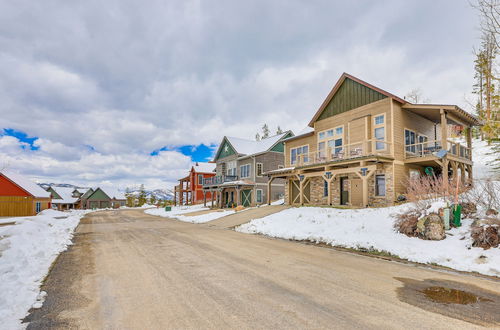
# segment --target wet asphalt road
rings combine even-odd
[[[331,249],[253,235],[248,235],[207,225],[197,225],[164,218],[149,216],[138,210],[93,212],[81,221],[74,239],[75,244],[58,258],[42,289],[49,293],[42,308],[31,312],[25,321],[30,322],[28,329],[268,329],[375,329],[399,329],[403,328],[436,329],[472,329],[481,325],[500,327],[500,281],[440,271],[367,257]],[[422,292],[427,286],[456,287],[473,292],[486,299],[472,304],[444,304],[428,300]]]

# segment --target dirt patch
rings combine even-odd
[[[207,214],[217,212],[222,212],[225,210],[219,209],[212,209],[210,210],[206,210],[196,211],[188,213],[182,214],[181,215],[190,217],[191,216],[195,216]],[[175,217],[175,216],[176,215],[172,216]]]
[[[428,279],[420,281],[406,278],[398,278],[394,278],[400,281],[405,285],[396,290],[399,299],[404,302],[431,312],[451,317],[472,323],[485,326],[500,326],[500,293],[489,291],[474,285],[459,282],[433,279]]]

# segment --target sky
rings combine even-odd
[[[19,172],[39,182],[70,183],[82,186],[114,186],[120,189],[145,184],[149,189],[171,188],[178,178],[185,176],[192,162],[210,160],[224,135],[252,139],[265,122],[274,131],[278,125],[285,130],[302,131],[342,73],[346,72],[399,96],[403,96],[413,89],[420,89],[425,99],[433,103],[456,104],[468,109],[473,81],[473,48],[479,44],[478,16],[467,0],[359,1],[259,1],[132,1],[128,0],[44,1],[0,0],[0,167]]]

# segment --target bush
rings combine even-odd
[[[480,220],[476,220],[473,224],[471,228],[471,237],[473,241],[472,246],[476,247],[480,247],[484,249],[495,248],[500,245],[500,220],[495,218],[488,218]]]
[[[418,237],[417,228],[417,224],[421,214],[419,211],[413,209],[402,213],[395,215],[396,220],[394,224],[394,229],[398,232],[410,237]]]

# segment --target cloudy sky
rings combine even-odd
[[[184,175],[192,160],[203,160],[211,157],[214,148],[224,135],[252,138],[263,123],[297,131],[303,129],[341,74],[345,71],[402,97],[413,88],[420,88],[426,98],[435,103],[452,103],[466,107],[473,82],[473,47],[478,44],[478,21],[476,13],[465,0],[432,1],[293,1],[223,1],[132,1],[126,0],[44,1],[0,0],[0,166],[6,166],[39,181],[88,185],[116,185],[120,187],[143,183],[150,188],[169,188],[176,179]]]

